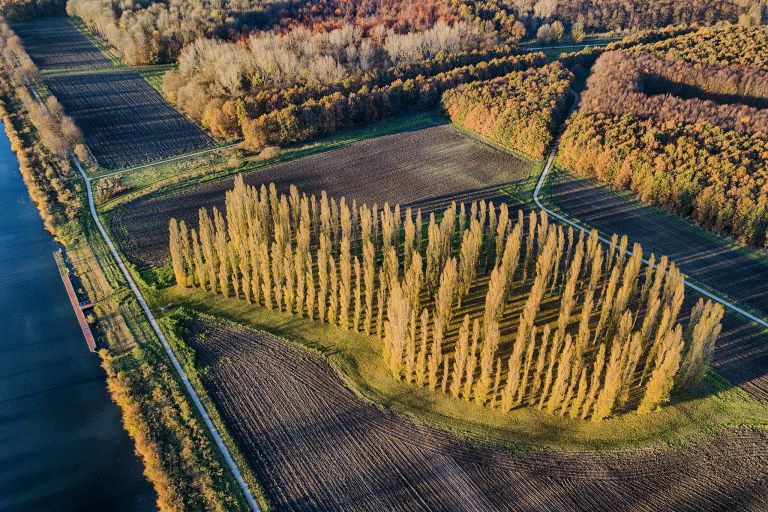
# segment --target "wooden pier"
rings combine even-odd
[[[94,337],[90,327],[85,317],[84,311],[93,307],[93,304],[89,302],[80,302],[74,289],[68,268],[65,262],[61,249],[53,253],[67,293],[78,320],[81,329],[89,349],[92,353],[96,351],[96,345]]]

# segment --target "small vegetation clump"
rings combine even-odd
[[[557,63],[538,69],[513,73],[493,80],[472,83],[446,92],[443,96],[443,106],[454,123],[501,145],[516,150],[536,159],[541,159],[551,145],[557,128],[564,118],[568,109],[568,94],[573,78],[571,73]]]
[[[170,255],[178,284],[198,287],[256,304],[379,337],[384,362],[396,379],[504,411],[524,405],[572,417],[600,420],[625,409],[649,412],[668,400],[676,381],[682,388],[699,382],[720,330],[723,307],[700,301],[694,309],[686,332],[678,322],[684,299],[684,280],[678,269],[664,257],[642,270],[642,250],[637,244],[628,258],[626,238],[614,236],[609,250],[603,251],[595,230],[587,237],[549,222],[546,213],[511,216],[506,204],[479,202],[449,206],[439,219],[432,212],[427,222],[417,210],[361,205],[331,198],[302,195],[292,186],[289,195],[278,195],[275,185],[256,187],[246,186],[240,176],[226,198],[226,218],[219,210],[200,209],[198,229],[170,219]]]

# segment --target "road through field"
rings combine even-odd
[[[207,428],[246,499],[250,507],[254,512],[258,512],[260,509],[256,501],[226,446],[209,416],[203,404],[189,380],[187,375],[177,358],[164,335],[138,287],[132,277],[109,235],[104,228],[97,213],[92,191],[91,180],[76,157],[72,155],[73,161],[86,185],[90,214],[116,262],[129,285],[134,295],[157,337],[161,342],[165,351],[172,363],[175,370],[203,420]]]

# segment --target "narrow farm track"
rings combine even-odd
[[[283,340],[223,321],[198,319],[189,325],[196,334],[187,340],[197,349],[201,364],[209,367],[205,384],[277,510],[367,511],[458,510],[478,511],[501,510],[760,510],[768,507],[768,433],[762,430],[737,429],[725,431],[695,447],[676,450],[634,452],[620,457],[605,453],[548,451],[514,452],[498,447],[476,446],[443,431],[427,427],[382,410],[354,395],[320,356]]]
[[[87,197],[91,216],[110,251],[153,330],[161,343],[186,391],[193,402],[206,427],[244,496],[251,510],[258,512],[260,509],[255,499],[243,478],[241,473],[215,427],[202,402],[190,382],[186,373],[178,360],[134,280],[106,230],[103,226],[97,212],[93,196],[91,181],[76,156],[72,154],[72,159],[86,186]]]

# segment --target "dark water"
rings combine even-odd
[[[131,512],[155,509],[155,494],[144,477],[131,440],[121,426],[119,410],[109,399],[98,357],[88,351],[52,256],[56,246],[46,232],[25,188],[4,130],[0,126],[0,511],[110,511]]]

